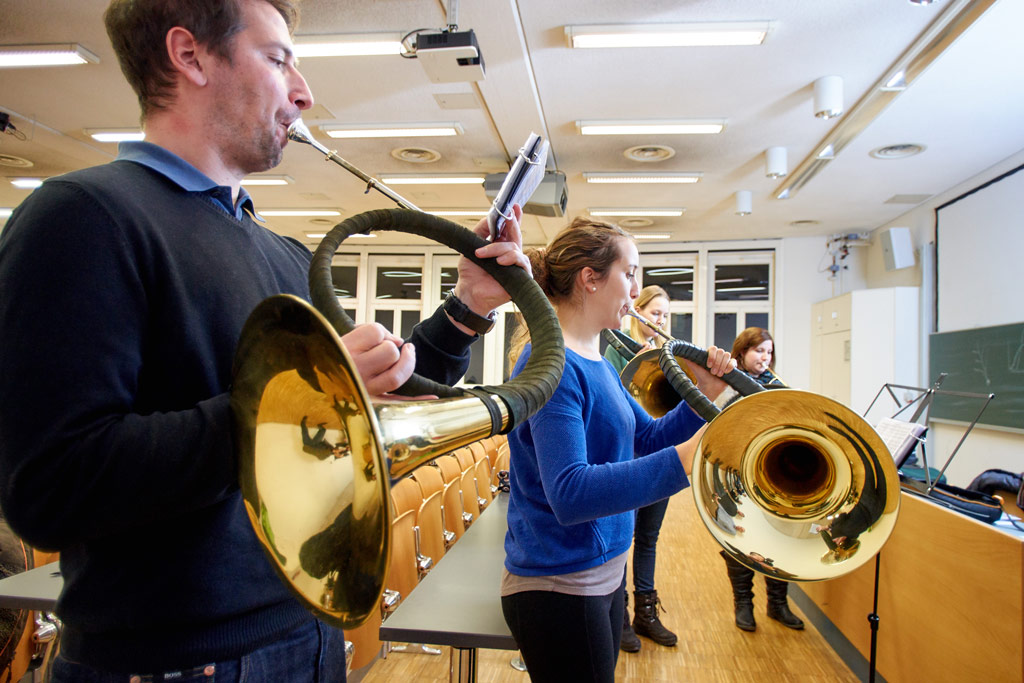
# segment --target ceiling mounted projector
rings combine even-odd
[[[418,33],[416,40],[415,55],[422,65],[430,80],[435,83],[466,82],[483,80],[485,76],[483,59],[474,32],[469,31],[446,31],[438,33]]]

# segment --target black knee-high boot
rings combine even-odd
[[[753,613],[753,585],[754,571],[737,562],[722,550],[721,554],[726,563],[728,575],[732,586],[735,606],[735,622],[738,628],[745,631],[753,631],[757,628]]]
[[[789,628],[799,630],[804,628],[804,622],[790,610],[787,599],[788,591],[788,582],[766,577],[765,578],[768,601],[767,612],[769,617],[778,621]]]

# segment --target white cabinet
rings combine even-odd
[[[864,412],[883,384],[890,383],[916,386],[918,382],[920,337],[919,330],[919,290],[916,286],[859,290],[812,305],[811,338],[811,390],[842,402],[858,413]]]

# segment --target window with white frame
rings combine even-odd
[[[355,321],[359,322],[359,311],[363,296],[363,288],[361,284],[364,280],[360,275],[360,259],[358,255],[337,255],[332,261],[331,269],[334,292],[347,315]]]
[[[368,260],[368,305],[366,320],[378,322],[394,334],[406,338],[410,336],[413,328],[422,318],[423,303],[424,257],[412,255],[371,255]]]
[[[721,348],[731,349],[737,335],[746,327],[760,327],[771,330],[774,301],[774,250],[765,251],[721,252],[708,252],[708,326],[710,343]]]
[[[672,338],[693,341],[695,305],[695,279],[697,260],[697,253],[670,253],[648,254],[641,256],[641,286],[657,285],[663,288],[669,295],[670,327],[669,333]]]

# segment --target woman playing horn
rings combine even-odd
[[[535,277],[555,307],[567,346],[565,371],[553,396],[534,416],[509,434],[511,465],[506,561],[501,590],[503,613],[534,681],[613,681],[621,634],[623,573],[633,530],[633,510],[665,498],[689,485],[687,474],[703,423],[684,403],[656,421],[628,395],[613,368],[599,355],[601,329],[617,326],[638,292],[635,276],[640,256],[630,235],[616,226],[577,218],[545,248],[529,254]],[[717,396],[725,385],[718,378],[735,366],[726,351],[711,347],[707,368],[696,369],[699,387],[710,396]],[[519,373],[531,351],[527,345],[513,370]]]
[[[760,384],[771,387],[780,387],[784,386],[773,373],[775,363],[774,340],[767,330],[757,327],[748,327],[740,333],[733,344],[732,355],[738,366]],[[740,630],[753,631],[757,628],[753,612],[753,584],[754,572],[722,551],[733,592],[735,611],[735,623]],[[768,600],[767,612],[769,617],[792,629],[804,629],[804,622],[791,611],[788,604],[788,582],[765,576],[765,583]],[[736,506],[723,491],[721,495],[720,510],[731,511],[734,516]],[[762,565],[771,560],[750,558]]]
[[[635,603],[635,616],[631,624],[628,608],[628,591],[624,596],[624,613],[620,648],[626,652],[637,652],[642,647],[638,635],[646,636],[662,646],[675,646],[678,637],[662,624],[659,615],[660,601],[655,586],[656,544],[670,499],[666,498],[637,510],[633,548],[633,583]],[[641,290],[633,305],[639,315],[663,329],[669,320],[669,296],[661,286],[650,285]],[[662,347],[665,339],[655,330],[635,317],[629,316],[628,331],[630,337],[644,345],[639,352]],[[604,356],[620,374],[628,361],[613,345],[608,345]]]

